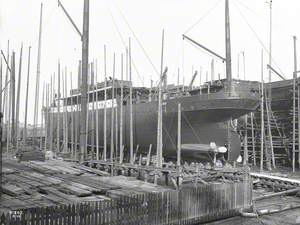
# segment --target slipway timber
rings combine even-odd
[[[241,210],[251,206],[252,187],[249,175],[241,170],[234,170],[235,176],[229,176],[233,171],[226,173],[220,171],[206,170],[207,177],[203,175],[205,169],[200,169],[198,173],[190,167],[189,172],[202,177],[201,182],[196,182],[185,181],[185,176],[182,176],[182,185],[179,191],[168,185],[157,185],[142,181],[132,177],[122,175],[110,176],[109,172],[69,162],[65,162],[58,160],[50,160],[46,162],[23,162],[19,163],[14,159],[6,158],[4,166],[4,175],[3,196],[0,204],[1,224],[29,224],[124,224],[194,224],[231,216],[238,215]]]

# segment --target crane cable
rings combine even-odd
[[[160,74],[152,61],[150,57],[147,53],[141,42],[139,40],[134,31],[130,25],[126,18],[118,6],[112,1],[114,6],[116,7],[124,21],[131,32],[132,32],[133,36],[142,50],[149,62],[153,68],[155,72],[159,77],[160,75]]]
[[[197,25],[212,12],[220,3],[222,1],[220,0],[218,1],[210,8],[193,24],[183,33],[185,34],[195,27]]]
[[[124,40],[123,36],[122,36],[118,26],[117,25],[115,20],[113,16],[110,8],[109,7],[109,12],[113,22],[115,28],[120,38],[122,43],[127,50],[127,46]],[[138,71],[136,66],[132,58],[131,59],[133,66],[133,67],[139,78],[142,83],[143,87],[144,85],[144,79],[143,79]]]
[[[240,9],[235,2],[233,2],[239,13],[247,25],[253,33],[256,38],[266,52],[269,53],[269,51],[260,38],[257,33],[254,29],[250,24],[246,18],[243,14]],[[276,62],[272,56],[271,55],[271,59],[276,67],[278,68],[281,74],[284,74],[281,69]]]

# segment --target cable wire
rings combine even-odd
[[[160,74],[152,61],[150,57],[147,53],[141,42],[139,40],[134,31],[130,25],[126,18],[118,6],[114,3],[113,3],[115,7],[116,7],[124,21],[130,30],[132,32],[133,36],[142,50],[148,60],[153,68],[156,74],[159,76]]]
[[[115,28],[119,36],[119,39],[120,37],[122,43],[127,50],[127,46],[121,33],[118,26],[117,25],[112,13],[111,9],[109,7],[109,12],[113,22]],[[143,79],[138,71],[136,66],[132,58],[132,61],[133,67],[139,78],[142,83],[143,87],[144,85],[144,79]]]
[[[202,15],[204,16],[202,16],[192,25],[183,33],[185,34],[195,27],[197,25],[205,18],[218,6],[221,1],[222,0],[217,1],[211,8],[210,8]]]
[[[254,29],[250,24],[246,18],[243,14],[240,9],[235,2],[233,2],[239,13],[247,25],[253,33],[258,41],[267,53],[269,53],[269,51]],[[280,72],[282,74],[284,74],[281,69],[276,62],[272,56],[271,59],[274,64]]]

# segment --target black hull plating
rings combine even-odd
[[[177,143],[177,115],[178,104],[180,101],[182,108],[182,144],[209,144],[214,141],[218,146],[228,146],[228,132],[230,132],[229,137],[231,137],[231,151],[229,154],[229,160],[235,160],[238,156],[240,152],[240,142],[238,134],[230,127],[228,130],[227,122],[228,120],[237,118],[255,109],[258,103],[257,98],[252,97],[241,99],[237,97],[215,98],[212,96],[191,96],[167,100],[163,102],[163,142],[164,156],[169,157],[176,155]],[[139,151],[147,151],[151,143],[152,145],[152,154],[156,154],[157,126],[157,101],[152,102],[133,104],[133,136],[134,146],[139,145]],[[125,149],[128,150],[130,142],[129,117],[129,106],[124,105],[123,108],[123,130]],[[96,122],[96,111],[90,110],[88,114],[88,145],[96,145],[96,137],[92,138],[96,133],[92,128],[96,128],[96,124],[91,124]],[[70,144],[72,138],[71,137],[72,113],[74,118],[73,129],[77,128],[77,139],[79,143],[79,116],[80,112],[67,112],[69,135],[68,139]],[[103,146],[104,141],[103,137],[104,123],[104,109],[98,109],[99,145]],[[107,108],[107,124],[106,128],[107,134],[107,149],[110,150],[111,128],[111,108]],[[199,152],[191,151],[183,151],[183,157],[188,156],[195,158],[200,157]],[[58,113],[55,113],[53,123],[53,135],[55,140],[57,133],[57,117]],[[60,112],[60,139],[62,139],[63,131],[63,114]],[[117,108],[117,122],[120,123],[120,107]],[[115,140],[115,130],[116,126],[114,123],[114,142]],[[120,130],[118,133],[118,143],[119,139]],[[47,130],[50,131],[50,125]],[[75,137],[75,131],[72,131]]]

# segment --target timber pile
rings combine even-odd
[[[134,194],[150,192],[160,192],[166,190],[165,188],[141,181],[139,181],[134,178],[121,176],[109,177],[106,172],[101,171],[73,163],[59,160],[51,160],[43,162],[37,161],[22,162],[18,163],[16,160],[6,159],[4,165],[3,189],[4,193],[0,202],[0,212],[7,212],[11,210],[18,210],[46,206],[65,205],[65,204],[100,201],[113,198],[118,198],[121,196],[129,196]]]
[[[31,161],[35,160],[36,161],[44,161],[45,159],[45,155],[38,147],[34,146],[21,146],[20,149],[18,149],[16,156],[22,161]]]

